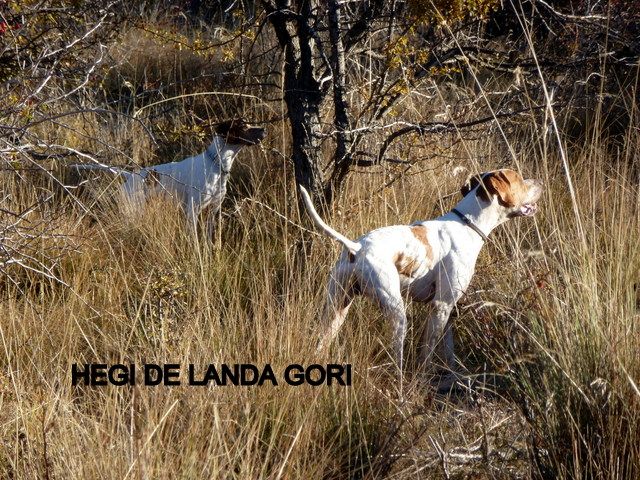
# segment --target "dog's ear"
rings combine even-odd
[[[236,118],[236,119],[224,121],[218,124],[215,129],[216,135],[222,137],[229,144],[241,146],[254,145],[258,144],[265,137],[265,129],[263,128],[249,125],[244,118]]]
[[[228,119],[217,124],[214,128],[215,133],[220,136],[223,137],[227,137],[229,133],[232,129],[234,125],[234,120]]]
[[[479,174],[470,176],[460,190],[463,197],[467,195],[471,191],[478,187],[476,196],[486,202],[491,202],[492,195],[497,195],[502,204],[502,202],[507,200],[506,197],[508,194],[509,188],[508,181],[501,171],[497,171],[493,172],[483,172]]]
[[[490,202],[493,195],[496,195],[500,204],[506,207],[512,207],[516,205],[516,195],[523,181],[517,172],[510,170],[495,170],[497,171],[486,172],[469,177],[461,189],[461,193],[464,197],[471,191],[477,187],[477,197],[485,201]]]
[[[245,143],[241,140],[245,137],[249,126],[243,118],[238,118],[231,121],[231,126],[227,134],[227,140],[231,143],[238,143],[242,144]]]
[[[239,140],[242,139],[247,129],[247,125],[243,118],[235,118],[226,120],[218,124],[214,129],[217,135],[225,139],[229,143],[233,144],[238,143],[243,143]]]
[[[489,194],[497,196],[499,202],[502,206],[510,208],[516,206],[516,191],[522,181],[520,176],[517,172],[509,170],[497,170],[488,174],[483,178],[483,182]]]

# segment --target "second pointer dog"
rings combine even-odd
[[[82,164],[72,166],[78,169],[104,170],[124,177],[125,181],[122,187],[125,202],[136,207],[142,205],[151,193],[163,192],[177,199],[184,208],[190,225],[195,226],[199,214],[207,207],[211,207],[210,216],[219,210],[226,192],[226,185],[233,162],[237,154],[243,147],[259,144],[264,138],[266,133],[264,128],[249,125],[242,119],[226,120],[216,125],[214,139],[204,152],[177,162],[166,163],[133,171],[100,164]]]

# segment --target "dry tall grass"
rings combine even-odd
[[[23,265],[8,266],[0,300],[0,473],[7,478],[525,478],[636,478],[640,474],[638,285],[640,281],[640,194],[636,164],[640,136],[634,97],[628,110],[633,122],[616,150],[595,140],[600,127],[594,121],[592,142],[567,146],[568,162],[564,168],[554,136],[532,120],[510,139],[518,158],[501,157],[505,145],[491,136],[456,147],[457,160],[428,164],[424,171],[404,176],[384,190],[380,179],[397,173],[395,169],[351,176],[346,194],[329,222],[352,238],[374,227],[431,217],[450,208],[463,177],[450,174],[458,164],[473,172],[509,165],[543,179],[548,187],[535,220],[517,220],[496,232],[482,253],[473,284],[454,315],[458,355],[469,372],[487,380],[486,389],[449,398],[435,395],[424,375],[409,364],[401,402],[386,350],[390,333],[377,307],[358,301],[332,350],[322,357],[314,352],[326,276],[339,250],[335,244],[314,234],[299,213],[289,166],[271,150],[289,151],[285,124],[271,124],[266,146],[243,154],[234,169],[235,189],[220,216],[215,239],[190,236],[176,207],[159,199],[140,218],[122,218],[109,202],[92,203],[89,216],[66,194],[35,209],[20,227],[47,231],[26,244]],[[260,387],[71,387],[71,363],[206,363],[270,363],[278,373],[289,363],[352,363],[354,370],[353,387],[266,386]],[[91,135],[142,154],[141,163],[155,151],[130,119],[116,118],[113,125],[92,124],[85,119],[64,141],[77,145],[77,129],[97,128]],[[12,211],[24,210],[39,200],[41,181],[4,173],[1,187]],[[424,307],[410,306],[412,338],[422,326]],[[226,106],[214,96],[205,105],[218,115]],[[37,256],[54,267],[46,272],[24,268],[39,264]],[[25,240],[15,228],[4,242]],[[574,193],[566,187],[569,173]],[[433,155],[426,145],[421,154]]]

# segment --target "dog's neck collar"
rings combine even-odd
[[[487,235],[465,215],[454,207],[451,211],[453,213],[468,227],[478,234],[484,242],[490,241]]]

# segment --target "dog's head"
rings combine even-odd
[[[266,131],[264,128],[250,125],[244,119],[240,118],[240,119],[227,120],[217,124],[214,130],[216,134],[225,140],[227,144],[245,146],[255,145],[261,142],[266,137]]]
[[[491,203],[495,201],[507,210],[507,217],[526,216],[533,216],[537,210],[537,203],[543,191],[541,180],[533,179],[523,179],[519,173],[509,168],[483,173],[470,177],[461,189],[461,194],[465,197],[470,194],[474,194],[480,201]]]

